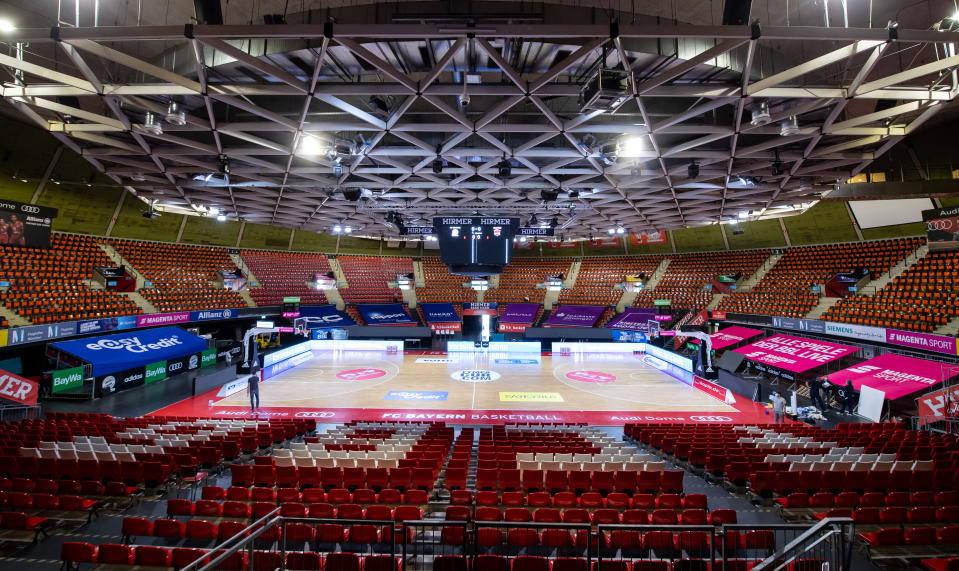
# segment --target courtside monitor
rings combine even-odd
[[[453,274],[468,276],[486,276],[500,273],[510,260],[514,234],[519,226],[519,219],[507,217],[457,217],[450,216],[433,218],[433,226],[437,234],[442,261]]]

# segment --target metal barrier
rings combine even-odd
[[[833,518],[821,521],[798,536],[754,567],[753,571],[781,571],[787,568],[791,571],[818,571],[826,568],[825,564],[829,565],[828,569],[834,569],[838,571],[849,571],[855,534],[853,519],[848,518]]]
[[[238,553],[247,552],[245,569],[255,569],[257,558],[268,552],[279,553],[279,563],[284,566],[290,553],[345,553],[388,556],[395,561],[399,549],[403,571],[432,571],[439,558],[447,558],[442,569],[477,569],[486,557],[506,558],[527,557],[574,561],[585,570],[612,571],[616,561],[628,561],[648,571],[682,570],[687,571],[706,571],[718,568],[727,571],[745,571],[750,564],[759,571],[820,571],[824,562],[836,571],[849,571],[854,529],[852,520],[847,518],[826,519],[812,527],[792,524],[640,525],[570,523],[428,520],[408,521],[299,518],[280,516],[277,508],[216,548],[220,553],[203,566],[198,560],[180,571],[212,571]],[[324,525],[337,525],[336,540],[323,540],[320,536],[307,540],[293,524],[307,524],[318,533]],[[350,526],[371,526],[383,531],[374,539],[351,542]],[[269,547],[262,551],[254,550],[256,542],[275,527],[279,536],[271,534]],[[239,568],[236,562],[230,562],[231,568]]]
[[[944,434],[959,435],[959,418],[948,418],[932,416],[927,416],[923,417],[911,417],[910,423],[913,430],[925,430]]]
[[[41,415],[41,404],[26,406],[0,406],[0,421],[14,422],[29,419],[38,419]]]

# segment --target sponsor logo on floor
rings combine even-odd
[[[502,402],[565,402],[560,393],[550,392],[499,392],[499,400]]]
[[[475,383],[496,381],[500,378],[500,374],[494,371],[486,370],[459,370],[452,373],[451,378],[458,381]]]
[[[390,391],[384,398],[384,400],[399,400],[422,401],[443,401],[447,400],[448,392],[432,391]]]

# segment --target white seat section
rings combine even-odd
[[[660,472],[665,471],[666,467],[666,461],[660,461],[658,462],[647,462],[645,465],[645,471],[653,471]]]
[[[812,465],[811,463],[802,461],[795,461],[790,464],[789,471],[793,472],[800,471],[808,471],[812,469],[811,467]]]
[[[836,462],[831,465],[830,471],[836,471],[847,472],[852,470],[853,462]]]
[[[874,463],[878,460],[879,454],[871,454],[865,453],[860,455],[859,462],[868,463]]]
[[[935,466],[935,462],[932,460],[917,460],[912,468],[915,471],[929,471],[933,470]]]
[[[873,465],[872,470],[876,471],[880,471],[887,472],[892,471],[892,470],[896,462],[888,462],[878,461]]]
[[[811,463],[810,470],[815,471],[830,471],[833,462],[817,461]]]
[[[582,470],[587,471],[602,471],[603,469],[604,463],[600,461],[593,461],[591,462],[584,462],[582,465]]]
[[[895,462],[897,459],[897,454],[893,453],[885,453],[881,454],[880,453],[877,461],[882,462]]]
[[[855,472],[870,471],[873,466],[873,462],[858,462],[853,465],[851,471]]]

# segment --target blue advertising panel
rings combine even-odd
[[[420,305],[427,323],[448,323],[459,322],[460,319],[451,303],[422,303]]]
[[[338,310],[335,305],[324,305],[322,306],[300,306],[299,311],[300,313],[298,321],[306,321],[308,328],[314,328],[335,326],[342,327],[355,326],[356,324],[352,319]]]
[[[92,364],[92,376],[98,376],[149,364],[164,360],[171,360],[205,350],[207,345],[206,340],[174,327],[115,334],[100,337],[53,343],[52,347]]]
[[[369,326],[388,325],[415,325],[416,323],[407,313],[401,304],[372,304],[368,305],[359,305],[358,307],[364,319]]]
[[[190,321],[203,321],[212,320],[231,319],[239,317],[239,311],[236,309],[217,309],[213,310],[190,311]]]

